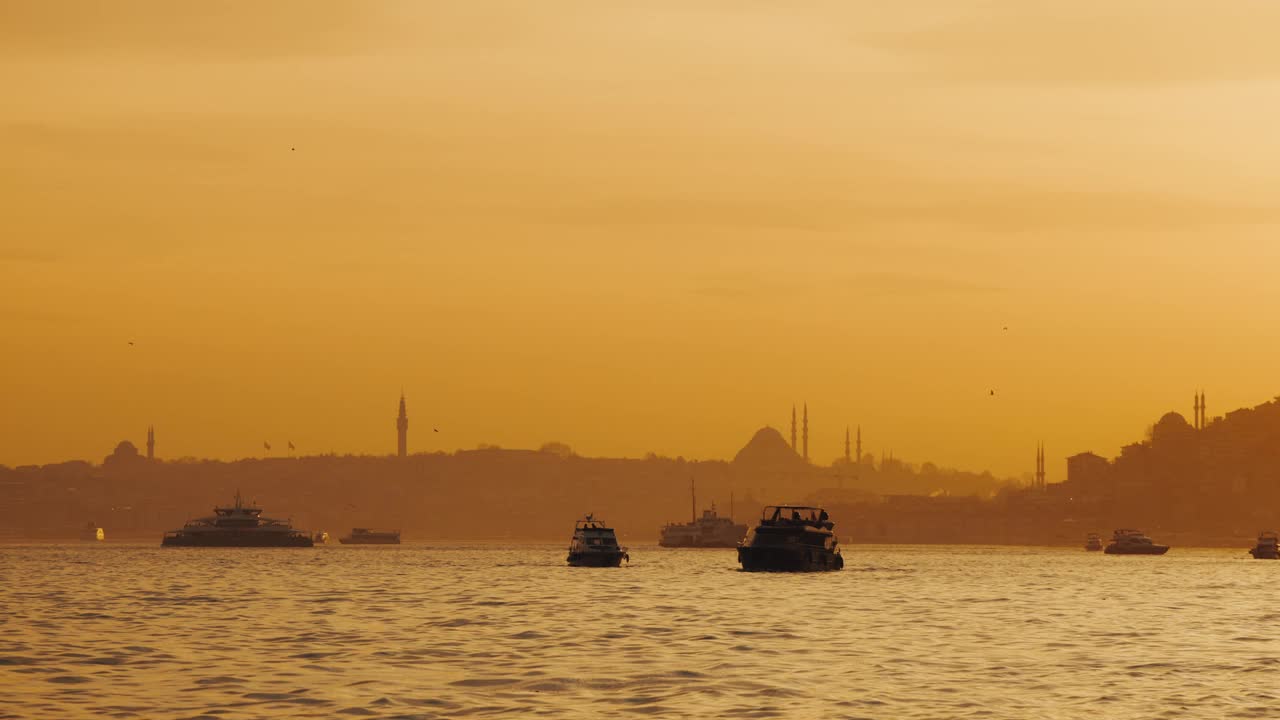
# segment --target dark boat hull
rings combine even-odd
[[[1163,555],[1169,550],[1169,546],[1155,545],[1135,547],[1117,547],[1108,545],[1104,551],[1106,554],[1117,555]]]
[[[570,553],[567,559],[569,565],[575,567],[619,567],[627,553],[620,552],[600,552]]]
[[[287,535],[280,537],[263,537],[232,534],[203,534],[201,535],[189,535],[167,536],[162,540],[162,546],[169,547],[314,547],[314,541],[308,536]]]
[[[1258,548],[1256,547],[1249,550],[1254,559],[1280,559],[1280,551],[1274,548]]]
[[[739,561],[744,571],[769,571],[792,572],[829,571],[842,569],[844,564],[842,556],[837,552],[833,552],[817,547],[742,546],[738,548]]]
[[[339,538],[340,544],[365,545],[397,545],[402,543],[397,536],[392,538]]]

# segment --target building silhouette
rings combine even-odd
[[[155,456],[155,447],[154,426],[149,426],[147,435],[146,448],[146,456],[148,460],[154,460]]]
[[[397,445],[397,456],[402,458],[407,456],[407,438],[408,420],[406,410],[406,403],[403,391],[399,401],[399,408],[396,423],[398,444]]]
[[[797,435],[796,414],[796,410],[794,402],[791,415],[790,438],[790,446],[793,451],[797,451]]]

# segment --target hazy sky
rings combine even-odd
[[[1280,5],[1276,2],[765,2],[689,0],[630,2],[62,2],[9,0],[0,14],[0,464],[100,458],[155,423],[161,456],[244,457],[292,439],[302,452],[394,452],[397,394],[408,394],[411,451],[566,442],[583,454],[728,458],[763,424],[785,429],[792,402],[810,402],[812,455],[824,463],[842,452],[844,425],[862,423],[867,451],[1005,474],[1031,470],[1037,441],[1048,444],[1050,481],[1064,479],[1063,455],[1088,449],[1111,455],[1169,408],[1189,415],[1194,391],[1204,386],[1212,415],[1280,393],[1280,200]]]

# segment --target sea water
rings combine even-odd
[[[808,574],[740,573],[734,551],[632,547],[630,564],[617,569],[568,568],[563,546],[329,546],[310,549],[180,549],[108,544],[0,546],[0,718],[454,718],[458,717],[971,718],[1167,718],[1280,717],[1280,609],[1275,608],[1280,562],[1254,561],[1241,550],[1172,549],[1164,557],[1116,557],[1069,548],[847,546],[845,571]]]

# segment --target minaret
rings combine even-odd
[[[406,410],[405,396],[402,391],[399,403],[399,412],[396,422],[396,426],[398,434],[398,442],[397,455],[402,458],[407,456],[407,436],[408,420]]]
[[[1035,480],[1034,486],[1037,490],[1044,491],[1046,487],[1045,472],[1045,460],[1043,443],[1037,445]]]
[[[850,432],[849,428],[847,425],[844,447],[844,455],[846,463],[847,464],[851,463],[851,455]]]
[[[792,450],[796,452],[797,446],[797,436],[796,413],[795,405],[793,404],[791,420],[790,435],[790,442]]]
[[[808,427],[807,402],[805,402],[803,410],[802,441],[803,445],[803,458],[807,463],[809,460],[809,455],[808,440],[809,436]]]
[[[862,462],[862,443],[861,436],[860,425],[858,425],[856,433],[856,444],[857,462],[860,466]]]
[[[154,460],[155,439],[154,434],[154,427],[149,425],[147,436],[147,440],[146,444],[147,448],[147,460]]]
[[[1193,407],[1193,428],[1200,429],[1201,425],[1200,420],[1200,394],[1198,390],[1194,396]]]

